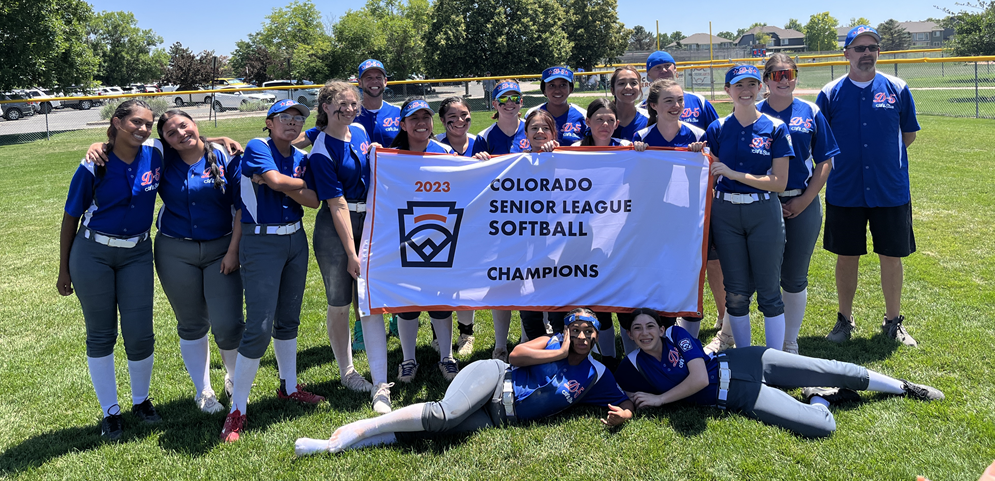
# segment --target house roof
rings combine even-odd
[[[765,33],[777,35],[776,36],[781,39],[804,38],[804,34],[794,29],[786,29],[774,26],[765,26],[761,27],[755,27],[748,30],[744,33],[744,36],[748,34],[755,34],[761,31]],[[741,36],[734,41],[737,43],[741,42],[742,36]]]
[[[943,28],[931,21],[922,21],[920,22],[900,22],[899,25],[910,33],[930,32],[936,30],[943,30]]]
[[[711,43],[716,44],[727,43],[731,43],[732,40],[727,39],[706,33],[696,33],[680,40],[681,45],[687,45],[694,44],[705,45],[709,44],[709,40],[711,37]],[[667,46],[677,45],[675,41]]]

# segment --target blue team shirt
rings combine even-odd
[[[757,107],[759,111],[778,119],[786,124],[790,133],[795,155],[790,161],[786,190],[806,189],[814,169],[814,165],[833,158],[839,151],[833,132],[818,107],[810,101],[795,98],[789,107],[780,112],[775,111],[769,104],[766,99],[758,102]]]
[[[286,224],[300,221],[303,216],[303,207],[284,193],[275,191],[264,185],[252,183],[251,179],[253,175],[275,170],[284,175],[302,179],[307,169],[307,163],[304,151],[294,148],[290,157],[283,157],[270,138],[257,138],[249,141],[242,156],[241,165],[240,201],[242,209],[242,222],[246,224]]]
[[[313,146],[307,157],[308,170],[305,177],[309,187],[315,191],[319,200],[325,200],[345,196],[346,200],[366,200],[370,178],[370,169],[368,158],[370,143],[365,130],[360,124],[356,123],[349,126],[351,138],[348,143],[321,132],[315,137]]]
[[[685,399],[693,403],[703,405],[716,405],[717,401],[719,379],[718,370],[718,362],[715,358],[704,353],[701,343],[681,327],[673,326],[666,329],[665,335],[660,338],[663,345],[663,355],[660,361],[639,349],[632,352],[621,361],[615,374],[619,386],[626,392],[646,392],[652,394],[661,394],[674,388],[688,377],[689,373],[688,363],[695,359],[704,359],[710,385]]]
[[[920,130],[916,115],[915,105],[908,85],[899,78],[878,72],[869,85],[861,89],[845,76],[826,85],[818,95],[816,104],[825,116],[838,142],[840,153],[833,160],[833,171],[828,180],[826,190],[826,202],[840,207],[892,207],[906,204],[911,201],[908,167],[908,154],[901,134]]]
[[[530,149],[530,144],[525,129],[525,120],[520,120],[518,129],[513,136],[509,137],[502,131],[496,122],[479,133],[477,139],[482,142],[485,150],[492,155],[500,155],[512,153],[528,152]]]
[[[430,138],[428,143],[424,152],[429,153],[435,153],[450,154],[454,153],[453,149],[449,145],[441,143],[433,138]]]
[[[619,125],[613,133],[613,137],[633,141],[636,133],[637,132],[643,129],[648,125],[649,115],[645,109],[638,107],[636,109],[636,114],[632,121],[626,126]]]
[[[521,421],[538,419],[550,416],[570,408],[576,402],[601,406],[618,405],[628,399],[618,386],[611,372],[590,356],[575,366],[571,366],[566,359],[532,366],[512,368],[512,381],[514,388],[516,417]],[[546,350],[555,350],[560,348],[563,334],[556,334],[547,342]]]
[[[84,159],[78,167],[71,181],[65,206],[65,212],[72,217],[81,218],[83,225],[99,233],[117,237],[133,237],[148,231],[152,223],[156,194],[161,180],[163,164],[162,157],[162,146],[159,140],[149,138],[142,146],[133,161],[129,164],[122,161],[112,152],[108,153],[104,176],[97,177],[95,166]]]
[[[158,231],[170,237],[206,241],[220,238],[232,232],[232,228],[240,181],[240,158],[231,159],[224,149],[211,145],[224,181],[225,191],[215,188],[214,181],[207,166],[206,155],[193,165],[186,164],[175,150],[170,149],[165,153],[163,174],[158,193],[163,202],[156,223]]]
[[[480,152],[484,152],[487,150],[487,146],[485,142],[478,141],[478,137],[473,134],[467,134],[468,139],[468,143],[466,151],[462,153],[457,153],[449,141],[446,133],[444,132],[436,135],[435,139],[441,143],[453,149],[453,152],[462,156],[471,157]]]
[[[711,123],[706,131],[706,140],[712,154],[733,170],[754,175],[765,175],[770,173],[773,158],[792,157],[794,153],[789,132],[785,124],[779,120],[763,114],[757,121],[747,126],[742,126],[733,114]],[[716,190],[723,192],[740,193],[758,193],[767,192],[727,178],[722,175],[716,184]]]
[[[363,126],[372,142],[377,142],[386,147],[390,146],[400,130],[400,108],[392,104],[383,101],[381,108],[375,111],[367,110],[364,106],[355,121]]]
[[[610,139],[608,147],[615,147],[620,146],[624,147],[631,146],[633,143],[627,140],[613,137]],[[582,141],[577,141],[570,146],[582,146]]]
[[[560,116],[554,117],[558,132],[558,140],[561,145],[570,145],[582,139],[587,131],[586,117],[587,113],[585,109],[570,103],[566,112]],[[526,116],[537,109],[547,110],[547,102],[531,109],[527,112]]]
[[[705,131],[681,121],[681,128],[675,137],[671,140],[667,141],[660,132],[656,124],[646,127],[635,134],[632,141],[642,141],[653,147],[686,147],[692,143],[701,141],[705,136]]]
[[[696,93],[684,92],[684,98],[685,106],[679,120],[704,130],[714,121],[720,119],[714,107],[701,95]],[[645,99],[640,107],[649,108]]]

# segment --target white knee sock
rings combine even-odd
[[[360,420],[343,426],[336,430],[329,440],[329,452],[336,453],[348,448],[360,441],[383,433],[406,432],[412,432],[423,431],[422,414],[425,403],[416,403],[377,417]]]
[[[511,311],[501,310],[492,310],[492,315],[495,334],[495,349],[500,348],[507,349],[508,334],[510,329],[511,315]]]
[[[457,317],[457,322],[465,326],[468,325],[473,325],[475,322],[475,311],[469,310],[463,311],[456,311],[455,313]]]
[[[701,323],[700,321],[695,322],[689,321],[683,318],[680,318],[677,324],[688,332],[693,337],[697,339],[700,331],[700,327]]]
[[[145,401],[149,396],[150,387],[154,360],[154,354],[144,359],[137,361],[128,361],[128,367],[131,380],[131,385],[133,404],[139,404]]]
[[[386,331],[382,315],[375,315],[362,317],[361,322],[368,363],[370,369],[372,381],[374,386],[387,382],[387,354]]]
[[[783,349],[785,334],[785,318],[784,314],[771,317],[765,317],[764,323],[765,337],[765,343],[767,347],[779,350]]]
[[[233,378],[233,392],[230,413],[240,409],[241,414],[245,415],[247,411],[247,403],[250,391],[259,367],[260,359],[250,359],[240,354],[237,356]]]
[[[110,414],[119,414],[120,410],[118,406],[118,413],[109,413],[109,410],[118,405],[117,390],[114,365],[114,356],[113,354],[98,358],[87,357],[87,362],[90,375],[97,399],[102,411],[104,417]]]
[[[784,306],[785,332],[785,342],[797,342],[798,337],[806,308],[807,300],[807,288],[797,293],[792,293],[785,291],[782,292],[782,299]]]
[[[401,343],[403,360],[415,359],[416,346],[419,323],[419,319],[409,320],[398,318],[398,332]]]
[[[736,347],[746,347],[751,345],[751,335],[750,316],[748,315],[738,316],[729,315],[728,322],[733,335]]]
[[[874,371],[868,370],[869,376],[869,382],[867,390],[870,391],[880,392],[894,394],[900,394],[904,393],[903,382]]]
[[[273,339],[274,354],[278,364],[279,376],[285,387],[286,394],[292,394],[296,392],[297,380],[296,362],[297,360],[297,338],[286,340]]]
[[[432,327],[437,337],[439,347],[440,359],[441,360],[452,356],[452,344],[453,332],[452,315],[440,319],[430,318]]]
[[[335,359],[338,364],[340,372],[340,376],[343,377],[353,368],[352,352],[350,338],[349,311],[351,306],[327,306],[326,329],[329,340]]]
[[[180,349],[182,358],[185,366],[190,376],[195,388],[195,397],[200,395],[206,387],[210,387],[209,364],[209,347],[208,334],[198,340],[188,340],[180,339]]]
[[[623,348],[625,352],[625,356],[632,352],[638,348],[634,340],[629,337],[629,331],[624,328],[621,328],[621,336],[623,344]]]
[[[598,344],[600,352],[603,356],[612,357],[616,357],[616,343],[614,326],[601,330],[598,334]]]
[[[234,378],[235,366],[238,353],[236,348],[231,350],[220,350],[220,352],[224,366],[229,377],[230,378]]]

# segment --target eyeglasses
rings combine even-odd
[[[498,103],[501,105],[508,103],[508,102],[517,103],[521,100],[522,96],[520,95],[507,95],[501,97],[497,99]]]
[[[797,70],[779,70],[775,71],[771,71],[769,76],[771,80],[775,82],[779,82],[783,80],[793,80],[797,78]]]
[[[283,124],[287,124],[292,121],[296,123],[301,124],[306,120],[306,117],[299,115],[292,115],[284,113],[276,116],[276,118],[279,122]]]
[[[848,47],[858,53],[862,53],[866,51],[874,52],[878,52],[880,49],[880,45],[869,45],[865,46],[854,46]]]

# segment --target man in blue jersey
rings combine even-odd
[[[715,109],[702,95],[691,92],[684,92],[685,107],[679,121],[690,124],[702,130],[706,130],[711,123],[719,118]],[[659,79],[668,79],[679,80],[675,60],[670,54],[664,51],[656,51],[647,58],[646,71],[647,80],[651,83]],[[640,107],[647,108],[645,100]]]
[[[920,127],[917,121],[913,98],[905,81],[876,71],[881,37],[872,27],[859,26],[849,30],[843,52],[850,65],[849,74],[827,84],[819,94],[816,103],[827,119],[841,150],[834,159],[832,173],[827,181],[824,249],[837,254],[836,279],[839,309],[836,325],[827,338],[835,342],[845,342],[855,328],[852,306],[857,287],[859,258],[866,253],[866,230],[869,223],[874,249],[880,258],[882,288],[885,301],[884,334],[909,346],[918,345],[903,326],[904,318],[900,313],[903,272],[902,259],[916,250],[912,219],[907,147],[912,144]]]

